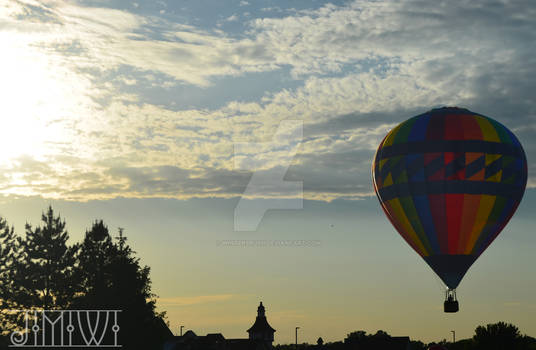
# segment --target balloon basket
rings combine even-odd
[[[447,313],[454,313],[459,311],[459,305],[458,301],[445,301],[444,304],[444,312]]]
[[[459,311],[459,304],[457,300],[456,299],[456,291],[453,289],[447,289],[446,294],[446,299],[444,303],[444,312],[447,313],[454,313]]]

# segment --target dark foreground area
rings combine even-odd
[[[417,340],[410,340],[409,337],[394,337],[381,330],[374,334],[367,334],[363,331],[356,331],[351,333],[342,341],[326,343],[319,337],[317,344],[298,344],[280,345],[276,345],[273,349],[284,350],[290,350],[295,349],[302,350],[306,349],[311,350],[315,349],[336,350],[348,349],[357,350],[425,350],[429,349],[440,350],[444,349],[453,350],[536,350],[536,339],[526,335],[522,335],[516,326],[503,322],[499,322],[494,324],[489,324],[485,326],[478,326],[473,337],[469,339],[463,339],[455,342],[455,343],[444,340],[438,343],[432,343],[426,344]]]

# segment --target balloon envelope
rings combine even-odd
[[[519,141],[506,127],[492,119],[465,109],[448,107],[432,110],[403,122],[389,132],[381,143],[376,153],[372,171],[375,191],[388,218],[403,238],[428,264],[450,289],[456,288],[469,268],[498,235],[507,223],[520,203],[527,181],[527,166],[525,154]]]

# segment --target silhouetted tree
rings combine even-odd
[[[522,337],[517,327],[511,324],[508,324],[504,322],[500,322],[493,324],[489,324],[484,327],[479,325],[475,330],[475,334],[473,338],[475,349],[510,350],[520,349]]]
[[[387,333],[379,329],[374,335],[368,335],[363,331],[356,331],[348,334],[346,339],[344,340],[345,348],[350,349],[354,349],[358,350],[365,349],[378,349],[387,348],[391,344],[392,340],[391,336]]]
[[[362,344],[366,340],[367,336],[365,331],[359,330],[360,331],[355,331],[348,334],[347,333],[347,337],[344,340],[344,344],[347,345],[357,345]]]
[[[536,350],[536,339],[532,337],[525,335],[523,336],[522,336],[519,342],[520,342],[520,347],[521,349],[532,350]]]
[[[11,295],[11,291],[13,283],[13,271],[16,260],[17,242],[12,228],[9,227],[5,219],[0,218],[0,308],[4,309],[11,306],[10,303],[12,300]]]
[[[61,308],[67,308],[74,294],[72,279],[77,246],[68,246],[67,241],[69,237],[65,227],[65,223],[59,216],[55,217],[53,209],[50,205],[47,212],[42,214],[43,226],[34,228],[26,223],[26,237],[21,242],[24,249],[23,262],[17,266],[17,276],[16,280],[27,293],[16,301],[28,307],[40,307],[44,309]]]
[[[411,350],[426,350],[427,348],[427,347],[423,342],[416,340],[410,340],[410,346]]]
[[[90,231],[86,231],[84,239],[80,246],[80,250],[77,256],[77,263],[74,275],[74,282],[77,286],[77,299],[75,303],[78,307],[88,308],[101,307],[107,307],[111,301],[108,298],[108,289],[113,283],[113,277],[111,273],[112,260],[117,253],[108,230],[101,219],[100,221],[95,221]]]
[[[123,310],[121,317],[122,322],[121,327],[127,337],[121,337],[122,343],[125,347],[134,349],[143,348],[149,348],[164,341],[164,339],[159,338],[163,335],[162,330],[162,320],[166,314],[156,312],[156,295],[151,291],[150,268],[139,264],[140,259],[134,256],[134,251],[121,238],[118,244],[114,246],[116,250],[110,265],[110,272],[113,277],[114,283],[110,287],[109,291],[115,306]]]
[[[119,340],[125,349],[149,349],[153,346],[164,343],[166,335],[164,319],[165,313],[156,313],[156,296],[151,292],[150,267],[141,265],[130,246],[126,244],[126,239],[122,234],[120,239],[117,243],[113,242],[108,230],[102,221],[95,221],[91,230],[87,231],[78,256],[78,262],[75,275],[78,284],[79,294],[75,302],[75,307],[83,309],[89,308],[121,310]]]
[[[13,227],[9,227],[5,219],[0,218],[0,334],[9,332],[11,328],[16,322],[17,316],[12,314],[7,310],[17,309],[18,306],[14,297],[19,289],[15,282],[15,274],[17,265],[21,255],[21,248],[19,242],[15,236]]]
[[[3,350],[7,350],[9,349],[9,345],[7,337],[5,336],[0,335],[0,349]]]
[[[324,343],[324,342],[322,338],[323,337],[319,337],[317,340],[317,347],[320,348],[321,348]]]
[[[449,342],[445,344],[445,347],[450,350],[471,350],[475,349],[475,345],[473,339],[471,338],[469,339],[462,339],[455,342],[456,343]]]
[[[490,349],[536,350],[536,339],[528,336],[520,336],[516,326],[502,322],[484,327],[480,326],[478,327],[474,338],[458,340],[455,344],[444,339],[438,343],[434,342],[428,344],[415,340],[410,340],[410,350],[425,350],[434,345],[440,345],[450,350],[467,350]],[[363,331],[355,331],[347,335],[343,342],[340,341],[324,343],[321,349],[332,350],[370,350],[400,348],[400,344],[396,344],[396,340],[384,331],[379,331],[374,334],[367,334]],[[273,347],[278,350],[290,350],[295,349],[294,344],[286,344]],[[315,349],[319,345],[313,345],[301,344],[298,349]],[[504,343],[493,344],[489,343],[495,341],[500,333]],[[475,337],[479,342],[475,341]]]
[[[121,310],[119,340],[124,349],[160,349],[163,342],[172,335],[164,322],[165,314],[156,312],[156,295],[151,292],[150,267],[142,266],[121,230],[118,242],[114,242],[102,220],[93,222],[91,230],[87,231],[82,244],[68,245],[69,236],[65,228],[65,222],[55,215],[51,206],[42,215],[42,225],[34,228],[27,223],[25,238],[17,237],[4,219],[0,218],[0,310],[12,308],[25,309],[39,308],[50,309],[60,308],[79,309]],[[14,326],[18,320],[16,316],[11,320],[0,313],[0,349],[6,345],[6,338],[1,335],[2,331],[11,332],[8,326]]]

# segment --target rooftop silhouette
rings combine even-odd
[[[199,349],[228,350],[265,350],[272,349],[275,329],[270,326],[266,318],[264,305],[260,302],[257,311],[257,316],[252,326],[247,330],[249,338],[226,339],[221,333],[210,333],[204,336],[198,336],[191,330],[186,331],[183,336],[175,336],[164,345],[164,350],[195,350]]]

